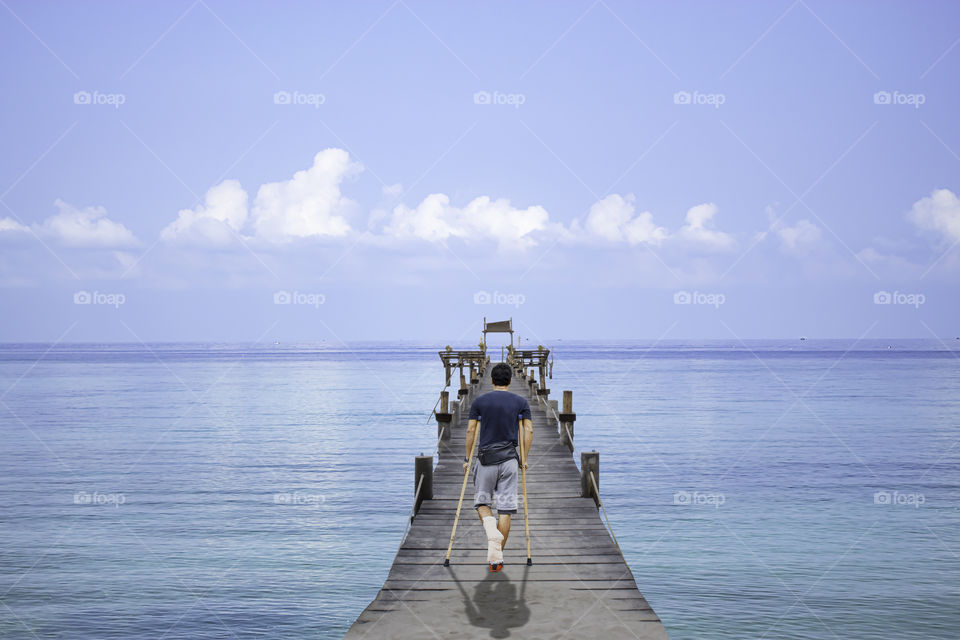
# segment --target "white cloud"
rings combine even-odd
[[[389,223],[383,230],[386,235],[402,238],[417,238],[429,241],[442,241],[453,235],[453,227],[452,220],[456,215],[456,210],[449,205],[449,197],[444,194],[429,194],[416,208],[412,209],[403,204],[398,205],[394,210]]]
[[[712,203],[705,203],[689,208],[685,218],[686,223],[678,230],[678,235],[681,239],[711,250],[728,250],[735,247],[736,241],[732,235],[713,229],[713,218],[719,209]]]
[[[341,195],[340,184],[346,178],[361,172],[363,168],[361,164],[351,161],[348,153],[342,149],[330,148],[316,154],[312,168],[296,172],[291,180],[264,184],[259,188],[252,210],[252,218],[257,236],[270,241],[284,241],[296,238],[315,236],[344,236],[352,230],[345,216],[354,203]]]
[[[785,253],[802,254],[818,246],[822,236],[822,230],[808,219],[801,219],[792,227],[785,224],[777,216],[773,207],[767,206],[765,211],[770,221],[769,230],[760,232],[755,236],[758,241],[763,240],[770,231],[774,232],[779,239],[781,248]]]
[[[909,219],[920,228],[926,230],[936,231],[943,235],[945,239],[952,242],[960,241],[960,200],[954,193],[947,189],[939,189],[933,191],[931,195],[923,198],[914,203],[908,215]]]
[[[489,238],[498,240],[503,247],[507,245],[525,247],[537,244],[532,237],[533,232],[545,229],[549,218],[548,212],[542,206],[532,206],[525,209],[514,208],[507,199],[492,200],[485,195],[471,201],[463,211],[468,232],[480,237],[485,233]]]
[[[548,228],[549,213],[542,206],[534,206],[523,209],[516,208],[506,199],[491,200],[488,196],[477,197],[463,208],[453,207],[447,194],[429,194],[415,209],[402,204],[395,207],[383,233],[388,236],[398,238],[416,238],[433,242],[444,241],[451,237],[458,237],[467,240],[495,240],[500,247],[525,248],[536,244],[532,233]]]
[[[783,249],[792,252],[798,252],[817,244],[822,236],[821,229],[807,219],[800,219],[794,227],[786,226],[781,226],[777,229],[777,233],[781,240]]]
[[[584,227],[588,234],[612,242],[625,241],[632,245],[641,243],[660,244],[668,235],[667,230],[654,224],[652,213],[646,211],[634,216],[634,197],[631,193],[624,197],[616,194],[612,194],[599,201],[592,206],[587,216]],[[578,225],[571,225],[571,230],[576,231]]]
[[[28,231],[27,227],[18,223],[17,221],[9,217],[0,218],[0,232],[5,232]]]
[[[208,189],[204,202],[193,209],[183,209],[178,214],[178,218],[161,231],[161,238],[166,241],[181,240],[201,244],[223,245],[234,241],[246,222],[248,195],[237,180],[226,180]]]
[[[37,232],[54,238],[64,245],[74,247],[117,248],[138,246],[139,242],[131,231],[122,224],[109,220],[105,207],[89,207],[78,209],[58,198],[54,204],[59,209],[58,213],[44,220],[41,224],[34,227]]]

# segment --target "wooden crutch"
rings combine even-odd
[[[450,564],[450,559],[459,517],[471,466],[479,438],[479,430],[478,428],[471,451],[470,457],[465,472],[455,518],[443,566],[448,567]]]
[[[519,438],[521,465],[521,471],[523,488],[524,506],[524,519],[526,538],[527,562],[527,566],[532,566],[528,512],[528,505],[526,479],[526,458],[523,451],[524,435],[523,420],[520,420]]]

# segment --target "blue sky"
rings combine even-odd
[[[960,8],[949,2],[697,2],[433,3],[409,1],[340,4],[215,2],[113,3],[30,3],[5,0],[0,5],[0,123],[6,152],[0,156],[0,299],[4,302],[1,341],[332,340],[411,338],[474,341],[482,318],[513,317],[522,334],[546,338],[957,337],[960,259],[960,128],[959,124]]]

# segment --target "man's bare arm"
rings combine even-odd
[[[470,460],[474,445],[475,440],[477,433],[478,420],[474,419],[469,419],[465,440],[465,459]],[[464,462],[465,468],[468,462]]]

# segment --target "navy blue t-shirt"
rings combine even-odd
[[[478,448],[482,449],[490,444],[510,440],[518,447],[519,426],[517,422],[521,419],[532,419],[530,406],[527,399],[508,391],[494,390],[478,396],[471,404],[469,417],[472,421],[478,418],[481,422]]]

